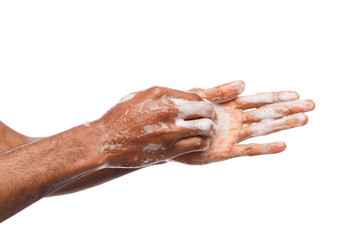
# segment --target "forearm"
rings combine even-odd
[[[97,169],[98,167],[99,158],[96,151],[93,150],[97,148],[95,140],[97,132],[92,128],[88,128],[83,126],[79,126],[59,134],[52,136],[5,153],[0,155],[0,187],[0,222],[15,214],[26,207],[57,190],[74,180]]]
[[[140,168],[136,169],[132,168],[133,169],[119,168],[106,168],[93,172],[92,172],[73,181],[59,189],[58,189],[49,195],[47,196],[55,196],[72,193],[84,190],[89,188],[94,187],[122,176],[140,169]]]
[[[117,169],[104,169],[84,175],[72,182],[67,185],[57,189],[48,196],[52,196],[71,193],[95,186],[106,182],[134,171],[138,169],[134,168],[128,169],[124,168]],[[201,94],[205,98],[211,101],[215,101],[224,102],[228,101],[234,98],[242,92],[244,85],[242,81],[236,81],[236,82],[223,85],[210,89],[195,89],[191,91]],[[16,147],[20,145],[13,144],[11,145],[8,144],[8,139],[15,138],[19,135],[21,140],[23,145],[26,141],[30,141],[34,140],[23,135],[19,134],[5,125],[0,121],[0,134],[2,138],[0,138],[0,152],[1,150],[5,151],[9,149],[9,147]],[[7,132],[12,133],[7,135],[1,135],[1,130],[2,124],[4,129],[7,128]],[[128,112],[128,108],[124,113],[125,116]],[[125,117],[120,115],[119,118]],[[2,144],[4,149],[1,149]]]
[[[106,169],[101,169],[97,171],[87,174],[73,181],[48,195],[49,196],[55,196],[72,193],[83,190],[102,184],[106,182],[122,176],[139,169],[113,168],[108,168]],[[9,151],[22,146],[41,139],[43,138],[31,138],[17,132],[6,125],[0,121],[0,153]]]
[[[0,154],[3,152],[8,151],[15,148],[33,141],[36,139],[32,138],[31,138],[17,132],[6,125],[1,121],[0,122]]]

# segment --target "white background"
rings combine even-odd
[[[2,121],[17,130],[30,136],[48,136],[99,117],[127,93],[158,85],[184,90],[194,87],[209,87],[242,78],[246,84],[245,94],[267,91],[286,90],[297,90],[303,99],[310,98],[316,102],[317,108],[309,114],[309,123],[305,127],[254,139],[251,142],[285,141],[289,148],[284,152],[273,156],[245,157],[200,167],[172,163],[140,170],[98,187],[72,195],[43,199],[0,225],[0,239],[7,239],[247,239],[360,239],[360,225],[359,101],[360,57],[360,13],[359,1],[172,1],[0,1],[0,116]]]

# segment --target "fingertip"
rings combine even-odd
[[[298,93],[294,91],[289,91],[293,94],[294,98],[294,99],[298,100],[300,97],[299,93]]]
[[[302,113],[298,113],[290,115],[287,118],[286,116],[287,120],[285,122],[286,126],[293,127],[302,126],[307,124],[308,122],[308,118],[306,114]]]
[[[190,152],[194,152],[207,151],[210,147],[210,139],[208,138],[206,138],[198,136],[196,137],[192,137],[195,138],[192,151]]]
[[[314,110],[316,106],[313,100],[309,99],[310,100],[307,100],[310,110],[310,111]]]
[[[291,101],[298,100],[300,97],[298,93],[294,91],[282,91],[284,92],[280,92],[279,97],[281,101]]]
[[[268,153],[270,154],[279,153],[285,150],[287,146],[286,145],[284,142],[274,142],[269,144],[268,145]]]
[[[245,85],[243,81],[241,80],[238,80],[220,85],[212,88],[206,89],[204,89],[205,98],[215,103],[221,103],[230,101],[234,99],[244,91]]]
[[[307,115],[305,114],[303,114],[301,121],[303,125],[306,125],[308,123],[308,119],[309,120]]]
[[[292,102],[293,106],[293,109],[292,109],[294,113],[302,112],[306,112],[311,111],[314,109],[315,105],[313,101],[308,99],[306,100],[301,100]]]
[[[234,86],[237,91],[238,96],[239,95],[243,92],[245,88],[245,84],[244,81],[240,80],[235,80],[237,81],[234,81],[230,84],[233,86]]]

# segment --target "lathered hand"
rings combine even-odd
[[[287,91],[263,93],[259,93],[254,95],[236,97],[244,88],[244,83],[240,80],[211,89],[195,89],[190,90],[197,93],[202,97],[211,100],[217,114],[215,133],[208,150],[201,152],[190,153],[175,158],[172,160],[188,164],[205,164],[224,160],[236,157],[278,153],[284,150],[287,146],[282,142],[276,142],[261,144],[257,143],[241,144],[237,143],[249,138],[270,134],[275,132],[305,125],[308,121],[308,117],[303,113],[314,109],[315,105],[312,100],[299,100],[299,95],[295,92]]]
[[[183,154],[197,151],[206,150],[209,146],[210,138],[213,134],[215,111],[212,105],[204,100],[196,94],[187,92],[183,92],[167,88],[159,87],[152,87],[152,88],[126,96],[115,106],[107,112],[104,116],[93,123],[97,124],[103,133],[101,141],[101,149],[102,159],[100,163],[107,167],[113,167],[136,168],[148,165]]]

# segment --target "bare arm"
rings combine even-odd
[[[65,186],[49,194],[48,196],[54,196],[71,193],[79,191],[102,184],[103,183],[128,174],[141,168],[134,168],[130,169],[122,168],[104,168],[83,176],[69,183]],[[43,138],[34,138],[26,136],[14,130],[0,121],[0,154],[14,149],[38,140]]]
[[[28,137],[12,129],[6,125],[1,121],[0,122],[0,154],[6,151],[8,151],[25,144],[32,142],[37,139],[29,137]]]
[[[96,149],[95,143],[92,140],[97,138],[93,136],[99,133],[92,128],[88,128],[80,126],[53,136],[0,155],[0,222],[20,211],[35,202],[67,184],[84,174],[88,173],[97,169],[99,156],[92,149]]]
[[[48,195],[49,196],[55,196],[72,193],[79,191],[102,184],[106,182],[140,169],[142,168],[105,168],[93,171],[83,175],[75,180],[70,182],[64,186],[59,188]],[[235,98],[243,91],[244,85],[242,81],[238,81],[207,89],[197,89],[196,92],[201,90],[204,98],[214,102],[221,102],[228,101]],[[41,138],[32,138],[21,134],[10,128],[0,121],[0,153],[40,139]],[[204,95],[206,91],[207,95]]]
[[[205,102],[197,95],[160,87],[155,87],[129,96],[121,101],[107,112],[104,116],[87,126],[82,125],[53,136],[41,139],[0,154],[0,222],[20,211],[26,207],[77,179],[102,168],[141,168],[186,153],[205,150],[209,145],[215,113],[211,105]],[[191,103],[197,105],[189,110]],[[197,120],[187,119],[195,116]],[[183,105],[176,104],[179,100]]]

